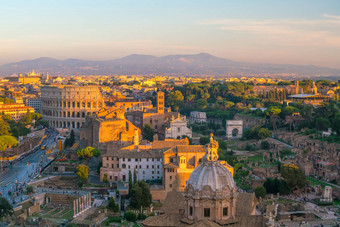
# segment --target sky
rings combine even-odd
[[[279,1],[269,0],[164,0],[31,0],[0,0],[0,65],[12,62],[43,57],[50,57],[59,59],[76,58],[90,60],[109,60],[123,57],[132,54],[145,54],[159,56],[174,54],[189,54],[206,53],[236,61],[311,65],[340,68],[340,0],[283,0]]]

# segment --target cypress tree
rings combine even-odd
[[[136,166],[134,169],[133,182],[135,185],[137,183],[137,179]]]
[[[130,170],[129,172],[129,195],[130,195],[132,187],[132,174]]]

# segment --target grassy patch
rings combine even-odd
[[[314,186],[317,185],[321,185],[323,189],[325,186],[335,187],[333,186],[332,185],[322,181],[315,179],[316,178],[307,177],[307,181],[308,180],[312,183],[310,184]]]
[[[255,156],[250,156],[246,159],[249,161],[254,162],[261,162],[263,160],[263,156],[261,155],[257,155]]]
[[[63,219],[67,219],[68,220],[72,218],[74,214],[74,212],[71,208],[70,210],[64,213],[63,216],[60,217]]]

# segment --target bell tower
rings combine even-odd
[[[160,114],[164,114],[164,92],[159,91],[157,94],[157,113]]]

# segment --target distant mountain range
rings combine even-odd
[[[51,58],[43,57],[31,60],[27,60],[19,62],[11,63],[0,66],[0,76],[10,75],[14,73],[21,73],[30,72],[33,68],[36,72],[64,75],[94,75],[133,74],[158,74],[199,75],[206,74],[210,75],[241,74],[247,75],[252,74],[275,74],[283,73],[303,75],[315,75],[340,76],[340,69],[336,69],[309,65],[268,64],[262,63],[251,63],[239,62],[213,56],[206,53],[202,53],[194,55],[171,55],[160,57],[149,55],[131,55],[119,59],[103,61],[93,61],[74,59],[59,60]]]

